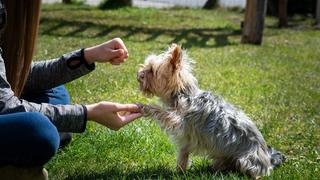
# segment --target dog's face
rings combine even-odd
[[[137,74],[137,79],[140,84],[140,89],[144,95],[149,96],[149,97],[155,95],[161,98],[168,99],[173,95],[187,88],[191,84],[196,84],[196,80],[191,73],[191,69],[188,58],[178,45],[172,44],[170,48],[165,52],[159,55],[151,55],[146,58],[145,62],[140,69]]]

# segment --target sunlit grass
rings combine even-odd
[[[135,102],[154,103],[156,99],[147,99],[140,94],[135,77],[138,67],[147,55],[164,51],[172,41],[181,44],[196,61],[194,72],[199,81],[201,88],[223,96],[229,101],[241,107],[253,120],[262,132],[267,142],[287,155],[288,160],[284,165],[272,172],[270,179],[317,179],[320,175],[320,66],[320,31],[313,30],[309,19],[296,23],[300,25],[285,29],[276,29],[276,20],[268,17],[262,46],[243,45],[239,43],[241,37],[240,23],[243,18],[243,14],[222,9],[209,11],[205,10],[181,9],[164,10],[128,8],[106,11],[86,6],[72,5],[43,5],[42,16],[36,59],[50,59],[79,48],[86,47],[120,36],[129,48],[130,57],[127,62],[119,67],[113,67],[107,64],[97,64],[96,70],[90,74],[66,85],[72,97],[72,102],[80,104],[92,103],[103,100],[127,103]],[[241,179],[247,178],[238,174],[221,175],[210,171],[210,161],[200,157],[192,157],[193,165],[186,174],[176,174],[175,169],[175,147],[157,125],[149,119],[142,118],[117,132],[89,122],[85,133],[74,136],[72,143],[65,149],[61,151],[46,165],[51,179],[178,179],[182,178],[193,179]]]

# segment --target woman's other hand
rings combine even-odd
[[[128,58],[129,54],[127,49],[124,43],[123,42],[120,38],[115,38],[102,44],[87,48],[84,50],[84,54],[85,58],[89,65],[95,62],[108,62],[114,65],[119,65],[122,63]]]

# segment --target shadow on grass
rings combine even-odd
[[[290,29],[299,31],[314,30],[318,30],[315,23],[315,20],[307,16],[300,15],[298,16],[288,17],[288,23],[287,25],[283,27],[279,27],[279,26],[278,22],[274,23],[275,24],[266,25],[267,28],[272,29]]]
[[[44,7],[41,8],[41,12],[59,12],[57,11],[65,12],[66,10],[66,8],[62,6],[68,6],[68,12],[73,11],[78,11],[76,12],[83,11],[95,11],[92,7],[85,5],[80,4],[82,3],[75,3],[78,5],[74,6],[74,4],[70,5],[62,4],[57,3],[58,6],[55,6],[49,5],[49,8],[48,5]]]
[[[137,36],[143,34],[147,36],[145,39],[137,40],[142,42],[149,41],[154,41],[162,35],[168,36],[172,38],[168,43],[180,43],[186,48],[194,46],[211,48],[212,47],[221,47],[229,45],[234,45],[237,43],[230,42],[229,37],[234,36],[239,36],[242,30],[233,28],[228,26],[224,27],[210,28],[174,28],[176,29],[153,27],[143,27],[128,25],[108,25],[99,23],[91,22],[82,22],[51,18],[41,18],[41,24],[44,28],[41,32],[42,35],[48,35],[64,37],[76,37],[93,38],[102,37],[114,32],[124,32],[125,34],[122,38],[129,38],[133,36]],[[96,33],[88,33],[89,29],[91,30],[95,30]]]
[[[111,169],[106,170],[100,173],[80,174],[79,173],[72,175],[66,180],[76,180],[81,179],[85,180],[98,179],[152,179],[185,179],[202,178],[206,179],[208,178],[231,179],[247,179],[243,175],[237,174],[217,173],[213,172],[210,166],[202,166],[189,170],[185,173],[178,173],[175,171],[164,166],[159,166],[161,167],[150,168],[128,172],[125,172],[115,167]]]

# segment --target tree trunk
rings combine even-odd
[[[262,42],[264,25],[264,21],[266,13],[267,5],[267,0],[247,0],[246,4],[245,15],[245,20],[243,26],[243,32],[241,42],[243,43],[247,43],[260,45]]]
[[[320,0],[317,0],[316,13],[316,21],[318,26],[320,27]]]
[[[71,0],[62,0],[62,2],[66,4],[70,4],[71,2]]]
[[[215,8],[217,4],[217,0],[207,0],[207,1],[203,7],[205,9],[211,9]]]
[[[105,1],[102,1],[102,2],[99,6],[100,9],[115,9],[123,7],[131,7],[133,4],[132,0],[109,0]]]
[[[286,27],[288,25],[288,21],[287,10],[288,0],[278,0],[278,11],[279,25],[278,23],[279,27]]]

